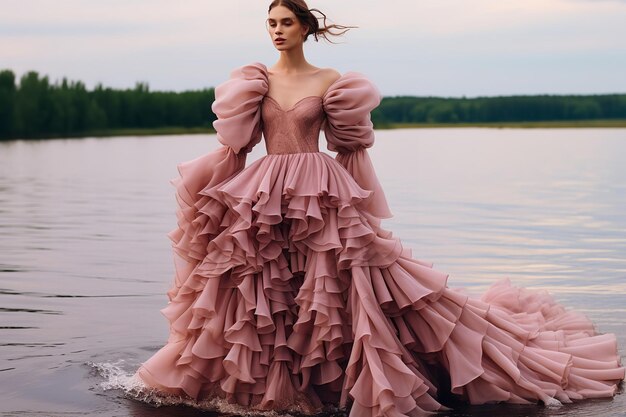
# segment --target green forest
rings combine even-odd
[[[464,98],[416,97],[385,97],[372,116],[375,123],[478,123],[511,122],[562,121],[589,120],[626,119],[626,94],[608,94],[606,95],[541,95]]]
[[[3,69],[0,73],[0,139],[23,138],[72,137],[104,132],[113,132],[126,129],[154,129],[167,127],[188,128],[212,128],[212,121],[216,119],[210,108],[214,98],[213,88],[196,91],[174,92],[151,92],[146,83],[137,83],[133,89],[118,90],[104,87],[99,84],[90,92],[81,81],[69,81],[64,78],[61,82],[51,83],[46,76],[42,77],[36,72],[25,73],[17,83],[13,71]]]
[[[214,94],[214,88],[180,92],[150,91],[148,84],[139,82],[131,89],[111,89],[98,84],[93,90],[87,90],[83,82],[63,80],[51,83],[48,78],[33,71],[27,72],[18,81],[12,70],[1,70],[0,75],[0,140],[63,137],[75,137],[93,135],[111,135],[127,132],[147,132],[156,133],[190,131],[211,131],[215,116],[211,110]],[[529,95],[462,98],[424,97],[406,96],[384,97],[379,107],[372,112],[373,125],[379,128],[426,124],[438,124],[447,125],[480,123],[561,121],[626,120],[626,94],[605,94],[601,95]]]

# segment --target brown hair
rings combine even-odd
[[[316,8],[309,9],[304,0],[275,0],[269,5],[268,14],[275,6],[284,6],[294,13],[302,25],[307,27],[308,31],[304,39],[305,42],[309,35],[313,35],[316,42],[321,37],[330,42],[333,43],[328,36],[338,36],[342,35],[351,28],[356,28],[356,26],[346,26],[335,24],[326,25],[327,18],[325,14]],[[322,15],[322,17],[316,17],[313,13],[314,11]],[[321,28],[318,19],[323,19],[323,25]],[[333,29],[337,30],[339,32],[333,32]]]

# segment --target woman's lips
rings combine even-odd
[[[281,43],[285,41],[285,39],[281,38],[277,38],[275,41],[275,43]]]

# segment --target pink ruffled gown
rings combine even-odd
[[[615,334],[597,334],[592,323],[581,314],[565,310],[547,294],[514,287],[504,280],[495,284],[478,300],[446,287],[448,275],[433,269],[430,263],[414,259],[398,238],[380,227],[380,219],[392,216],[366,150],[374,141],[370,113],[382,99],[376,87],[360,73],[348,72],[335,81],[322,97],[307,96],[286,110],[268,95],[267,67],[255,62],[233,70],[230,79],[217,87],[213,110],[219,119],[213,123],[222,148],[179,165],[180,176],[173,180],[178,195],[178,227],[170,233],[175,257],[175,282],[168,294],[170,301],[162,311],[171,324],[168,343],[142,365],[136,374],[151,388],[200,400],[217,397],[252,408],[313,412],[324,403],[350,408],[350,416],[415,416],[444,408],[438,400],[443,391],[471,404],[494,402],[570,402],[576,399],[613,396],[625,373],[618,357]],[[264,135],[267,154],[245,168],[246,154]],[[329,149],[338,152],[335,159],[318,149],[320,128],[324,130]]]

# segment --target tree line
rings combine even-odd
[[[25,138],[67,137],[125,129],[194,128],[211,128],[216,116],[211,110],[214,94],[214,88],[180,92],[149,91],[148,84],[139,82],[131,89],[118,89],[106,88],[99,83],[93,90],[87,90],[83,82],[63,80],[51,83],[47,76],[40,76],[35,70],[23,74],[17,83],[15,74],[10,70],[1,70],[0,75],[0,139]],[[375,125],[411,123],[464,123],[593,120],[602,119],[626,119],[626,94],[607,94],[603,95],[541,95],[462,98],[422,97],[406,96],[384,97],[379,107],[372,112],[372,119]]]
[[[604,94],[602,95],[529,95],[463,98],[417,97],[400,96],[396,97],[385,97],[372,116],[375,123],[474,123],[507,122],[564,121],[610,119],[626,119],[626,94]]]
[[[83,82],[64,79],[60,82],[51,83],[47,76],[40,77],[38,73],[33,71],[25,73],[17,84],[13,71],[3,69],[0,73],[0,139],[79,136],[90,132],[124,129],[139,129],[171,127],[203,127],[210,128],[215,117],[210,108],[214,98],[214,89],[210,88],[195,91],[171,92],[149,91],[148,84],[139,82],[131,89],[118,89],[106,88],[99,84],[92,90],[87,90]]]

